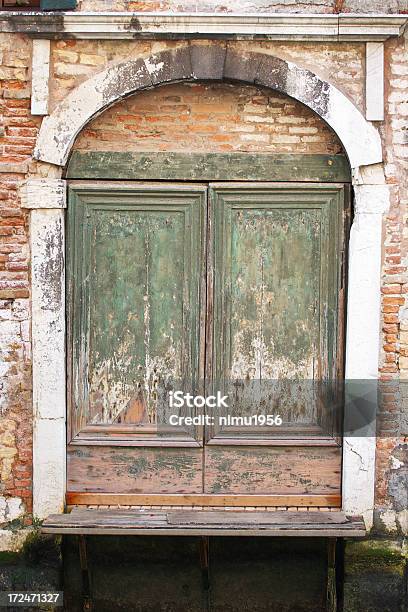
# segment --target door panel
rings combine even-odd
[[[252,185],[211,185],[210,195],[213,241],[210,247],[212,255],[210,276],[213,280],[213,321],[209,322],[214,361],[209,366],[208,377],[212,379],[212,388],[220,388],[229,397],[227,409],[211,411],[215,423],[206,430],[204,489],[206,493],[239,494],[340,494],[341,448],[334,437],[337,416],[328,402],[327,385],[319,385],[318,381],[335,381],[340,367],[341,352],[337,345],[340,317],[341,257],[339,253],[343,240],[344,194],[340,186]],[[280,415],[282,426],[260,426],[261,418],[267,415]],[[229,422],[220,424],[220,416],[229,418]]]
[[[316,447],[294,446],[290,447],[264,446],[229,446],[211,445],[205,447],[205,493],[211,494],[260,495],[340,495],[341,455],[338,447]]]
[[[203,276],[206,188],[199,186],[186,189],[166,185],[102,189],[97,187],[71,187],[69,212],[71,313],[73,346],[72,354],[71,437],[112,439],[141,436],[146,440],[162,435],[167,404],[162,391],[170,381],[177,381],[190,389],[198,382],[200,375],[200,314],[203,309],[201,280]],[[176,432],[182,437],[199,441],[201,432],[196,428]]]
[[[324,386],[316,385],[316,381],[336,379],[341,353],[337,348],[341,262],[338,252],[342,239],[342,221],[344,198],[341,188],[319,185],[310,187],[255,185],[226,185],[212,186],[211,195],[214,238],[211,246],[214,281],[213,304],[214,318],[211,333],[213,340],[213,363],[208,376],[224,389],[232,402],[227,411],[230,415],[245,416],[279,413],[283,421],[283,427],[246,427],[239,432],[237,426],[212,427],[206,435],[214,444],[217,437],[233,436],[252,437],[256,439],[279,436],[304,438],[308,435],[321,438],[333,433],[335,415],[325,413]]]
[[[127,447],[92,445],[70,445],[68,452],[68,491],[82,493],[88,492],[97,493],[155,494],[202,494],[202,448],[138,447]]]

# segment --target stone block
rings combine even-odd
[[[264,56],[262,54],[252,53],[246,53],[242,52],[238,53],[229,47],[228,46],[225,60],[224,73],[224,78],[228,80],[241,81],[248,83],[254,83],[257,77],[259,66]]]
[[[190,47],[186,46],[170,50],[163,51],[158,54],[145,59],[145,64],[150,75],[151,80],[153,84],[159,84],[164,82],[188,79],[193,77],[190,54]]]
[[[191,45],[190,50],[192,71],[194,78],[206,80],[222,80],[223,78],[226,53],[226,49],[225,45]]]

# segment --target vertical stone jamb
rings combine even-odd
[[[365,184],[376,178],[370,175],[365,179],[360,174],[354,182],[355,202],[355,216],[351,230],[349,246],[349,269],[346,349],[346,380],[355,381],[354,388],[358,394],[364,393],[366,399],[371,400],[373,408],[371,424],[362,430],[344,438],[343,467],[343,508],[348,515],[363,515],[368,529],[372,527],[373,521],[376,443],[375,430],[376,402],[376,381],[378,377],[380,342],[381,278],[382,234],[383,214],[389,209],[389,187],[384,184]],[[384,181],[382,168],[377,166],[378,179]],[[346,410],[353,410],[353,405],[348,404]]]
[[[66,185],[64,180],[56,179],[29,179],[22,188],[22,207],[30,209],[31,280],[32,328],[33,396],[33,515],[41,519],[54,512],[63,511],[65,491],[66,421],[65,319],[64,209],[66,205]]]

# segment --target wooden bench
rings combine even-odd
[[[79,557],[81,569],[83,610],[92,610],[92,561],[89,555],[87,540],[89,536],[108,535],[198,536],[199,550],[199,559],[203,580],[203,587],[208,593],[210,588],[210,536],[318,537],[327,539],[327,593],[328,609],[334,609],[336,598],[336,540],[341,537],[356,538],[365,537],[366,531],[363,519],[356,517],[348,517],[341,511],[264,511],[205,509],[192,509],[118,508],[89,508],[76,506],[70,513],[50,515],[43,523],[42,532],[50,534],[78,535]]]
[[[255,536],[328,537],[332,538],[345,537],[363,537],[367,534],[362,518],[348,517],[342,512],[329,512],[315,511],[301,512],[279,511],[274,512],[206,510],[183,510],[103,509],[92,509],[76,507],[68,514],[58,514],[49,516],[42,525],[42,532],[56,534],[101,535],[158,535],[191,536]]]

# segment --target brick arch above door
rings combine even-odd
[[[158,152],[223,153],[338,155],[344,155],[344,150],[338,137],[328,125],[312,110],[289,96],[260,86],[243,83],[209,82],[194,82],[188,81],[169,84],[139,92],[119,101],[91,120],[79,134],[72,148],[72,155],[76,152],[150,152],[154,154]]]
[[[91,119],[121,99],[134,93],[167,83],[199,80],[237,82],[264,86],[288,95],[307,106],[321,117],[338,135],[347,153],[352,168],[379,163],[383,160],[380,137],[376,129],[341,91],[312,72],[287,61],[265,53],[238,52],[221,43],[217,44],[189,44],[144,57],[134,58],[112,65],[81,84],[69,94],[43,122],[37,141],[35,159],[61,166],[65,164],[77,135]]]

